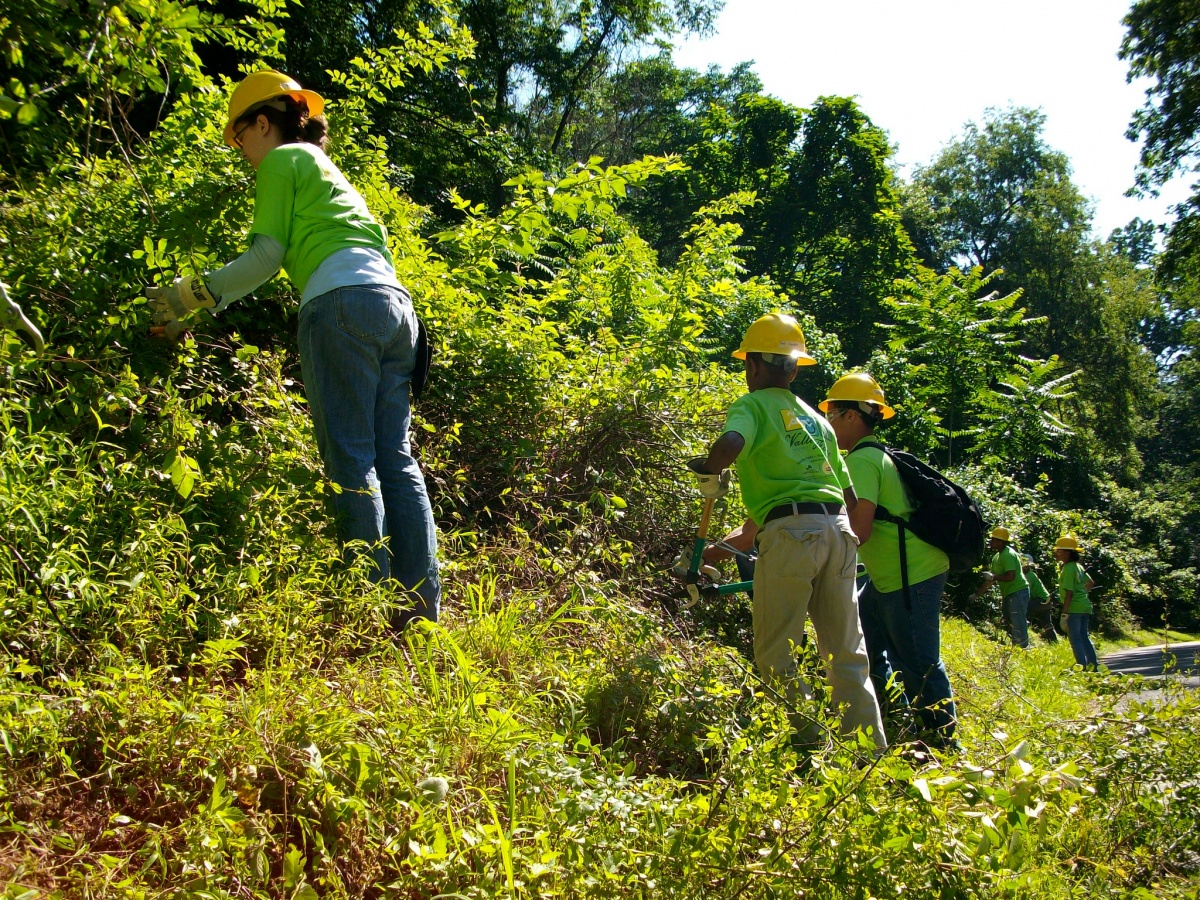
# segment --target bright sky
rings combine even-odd
[[[1160,199],[1137,200],[1123,195],[1133,182],[1139,147],[1124,137],[1131,115],[1143,102],[1146,83],[1126,84],[1126,65],[1116,57],[1124,32],[1121,22],[1131,0],[822,0],[727,0],[714,37],[682,43],[675,52],[676,65],[702,70],[715,63],[727,72],[737,62],[751,60],[768,93],[795,105],[808,106],[821,95],[854,95],[867,115],[889,135],[906,176],[913,164],[926,164],[970,121],[980,122],[987,107],[1027,106],[1041,109],[1047,118],[1043,135],[1049,145],[1070,157],[1077,187],[1095,202],[1094,230],[1102,238],[1137,216],[1161,223],[1169,221],[1168,207],[1188,197],[1186,178],[1167,184]]]

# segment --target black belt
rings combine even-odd
[[[810,514],[824,514],[836,516],[846,513],[845,507],[841,504],[835,503],[805,502],[795,503],[796,502],[776,506],[766,516],[763,525],[777,519],[793,515]]]

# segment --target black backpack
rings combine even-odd
[[[879,449],[891,458],[914,506],[907,520],[899,518],[880,505],[876,507],[874,518],[896,524],[899,531],[901,571],[906,601],[909,605],[905,531],[911,531],[916,537],[947,553],[951,573],[965,573],[978,565],[983,558],[985,547],[985,529],[983,517],[978,505],[964,489],[910,453],[890,448],[878,442],[861,442],[851,452],[866,448]]]

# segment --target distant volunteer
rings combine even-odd
[[[1080,545],[1073,535],[1068,534],[1060,537],[1055,543],[1054,554],[1060,565],[1058,591],[1062,610],[1061,621],[1068,636],[1076,663],[1080,664],[1085,670],[1098,670],[1098,659],[1095,647],[1090,638],[1089,629],[1093,608],[1088,593],[1096,586],[1080,564]]]
[[[904,544],[909,586],[906,599],[903,585],[899,525],[876,516],[878,510],[906,520],[915,508],[894,462],[876,441],[875,428],[895,415],[878,383],[868,373],[851,373],[839,379],[819,405],[836,436],[839,449],[849,451],[845,460],[859,501],[850,512],[850,522],[859,540],[859,557],[871,579],[860,599],[860,612],[877,695],[896,671],[902,681],[904,697],[922,719],[925,740],[934,746],[955,747],[956,710],[949,678],[940,654],[940,610],[949,567],[947,554],[907,531]]]
[[[1023,572],[1029,587],[1030,596],[1027,619],[1041,629],[1043,636],[1048,642],[1056,643],[1058,639],[1053,620],[1055,607],[1047,589],[1036,572],[1034,558],[1028,554],[1021,554]]]
[[[999,586],[1002,597],[1003,615],[1008,626],[1013,644],[1022,648],[1029,648],[1028,623],[1029,587],[1024,575],[1020,557],[1012,545],[1011,534],[1005,526],[993,528],[989,541],[989,549],[994,551],[990,572],[985,573],[985,582],[974,596],[981,597],[994,584]]]
[[[321,97],[278,71],[260,71],[246,77],[231,94],[224,134],[225,143],[238,150],[256,171],[251,247],[233,262],[203,277],[183,277],[168,286],[145,290],[155,312],[153,334],[174,338],[186,330],[185,319],[200,308],[219,311],[285,269],[300,296],[299,343],[305,390],[327,476],[340,489],[332,498],[342,542],[364,542],[370,549],[372,580],[392,579],[402,590],[393,624],[400,628],[416,616],[436,621],[440,602],[436,533],[425,482],[410,447],[410,384],[418,363],[418,324],[408,292],[397,279],[384,228],[375,221],[362,198],[324,153],[327,126]]]

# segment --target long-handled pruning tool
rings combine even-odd
[[[15,331],[24,331],[31,340],[38,355],[43,354],[45,347],[43,337],[36,325],[28,318],[17,303],[10,298],[6,285],[0,281],[0,325]]]
[[[753,587],[753,581],[742,581],[725,584],[719,584],[719,573],[712,566],[702,565],[703,552],[709,541],[707,536],[714,504],[714,499],[706,497],[702,516],[693,547],[690,563],[682,574],[688,597],[680,608],[686,609],[696,604],[703,597],[709,599],[729,594],[750,591]],[[714,542],[738,555],[749,556],[719,542]]]

